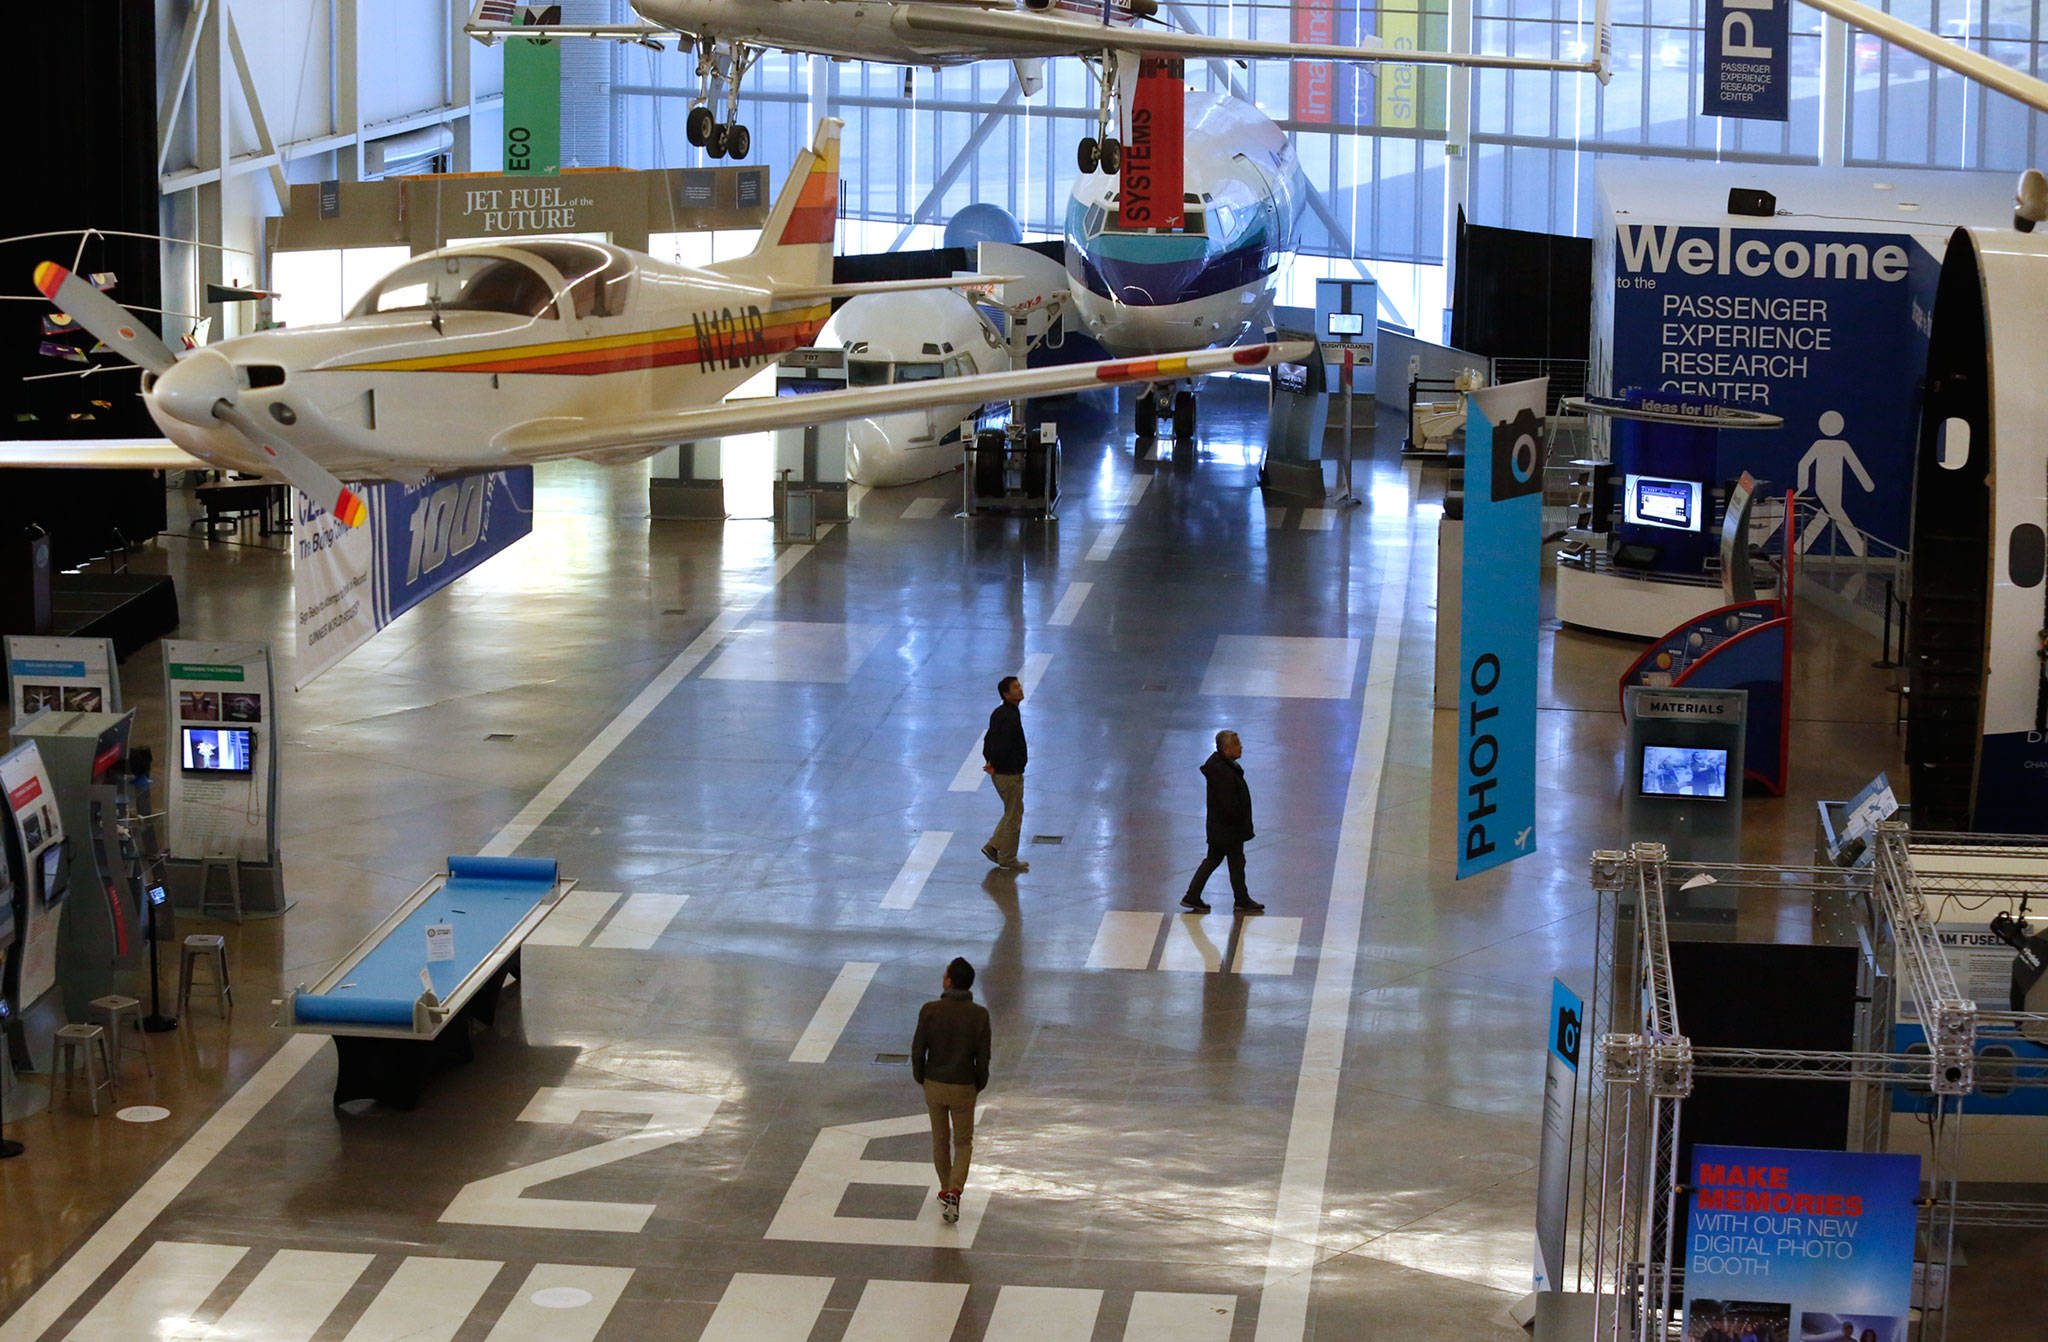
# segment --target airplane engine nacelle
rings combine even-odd
[[[2048,286],[2048,236],[1984,229],[1957,229],[1944,258],[1932,320],[1917,464],[1907,639],[1910,685],[1907,752],[1914,828],[2048,834],[2048,668],[2040,644],[2048,619],[2048,444],[2040,432],[2048,414]]]

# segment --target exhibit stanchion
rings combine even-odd
[[[145,891],[144,903],[150,994],[150,1011],[141,1021],[142,1029],[148,1033],[164,1033],[176,1028],[179,1020],[175,1015],[167,1015],[162,1009],[159,966],[159,921],[165,896],[164,887],[159,883]]]

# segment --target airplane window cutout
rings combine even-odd
[[[896,364],[894,382],[905,383],[941,378],[945,372],[943,364],[938,362],[908,362]]]
[[[891,381],[891,363],[886,360],[850,358],[846,362],[847,385],[853,388],[885,386]]]
[[[521,250],[532,254],[563,274],[577,319],[622,315],[635,268],[631,260],[618,249],[578,240],[554,240],[521,244]]]
[[[531,318],[557,318],[554,288],[538,270],[507,257],[459,253],[427,256],[402,266],[368,292],[350,316],[437,309],[442,312],[491,312]]]

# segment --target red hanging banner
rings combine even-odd
[[[1119,187],[1119,224],[1126,229],[1178,229],[1184,225],[1184,61],[1147,53],[1141,57],[1139,72],[1131,98],[1129,135],[1122,151]]]

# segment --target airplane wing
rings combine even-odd
[[[662,412],[623,418],[604,416],[550,418],[532,421],[501,434],[493,445],[513,461],[532,462],[605,450],[648,447],[916,409],[932,405],[993,402],[1051,395],[1112,385],[1176,380],[1210,373],[1255,369],[1306,358],[1313,345],[1297,341],[1244,346],[1155,358],[1130,359],[921,381],[891,386],[762,398],[697,409]]]
[[[517,16],[517,6],[508,0],[477,0],[463,31],[486,46],[508,37],[533,39],[596,38],[642,43],[659,48],[661,41],[678,37],[679,30],[648,23],[626,24],[553,23],[525,24],[509,21]],[[691,37],[696,35],[681,31],[680,36]]]
[[[167,470],[180,469],[218,469],[162,439],[57,439],[30,441],[0,441],[0,468],[16,467]]]
[[[1080,22],[1031,11],[967,12],[950,5],[927,5],[921,2],[896,4],[891,23],[902,31],[999,42],[1007,50],[1030,44],[1049,56],[1113,49],[1138,53],[1150,52],[1192,58],[1306,60],[1325,62],[1426,64],[1593,73],[1605,79],[1605,64],[1596,60],[1572,60],[1384,48],[1374,39],[1365,39],[1371,45],[1338,46],[1254,40],[1196,34],[1157,27],[1127,27]],[[1607,50],[1606,41],[1593,44],[1596,52]]]

